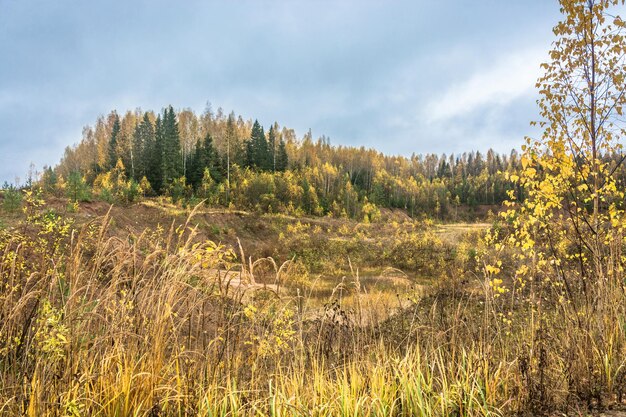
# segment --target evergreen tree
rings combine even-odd
[[[134,166],[132,176],[136,181],[140,181],[147,173],[151,153],[154,146],[154,128],[151,123],[147,113],[145,113],[142,122],[137,124],[133,135],[132,150],[134,157]]]
[[[44,190],[49,193],[55,193],[58,181],[58,177],[55,171],[50,167],[45,167],[42,177],[42,182]]]
[[[266,163],[266,165],[264,169],[269,171],[276,172],[276,165],[277,147],[276,134],[275,129],[273,124],[269,129],[268,136],[268,157]]]
[[[452,176],[452,172],[450,166],[446,160],[445,158],[445,154],[444,154],[440,161],[438,169],[437,176],[439,178],[450,177]]]
[[[163,164],[164,134],[163,123],[160,114],[156,120],[155,125],[154,144],[147,149],[149,158],[147,162],[148,168],[146,174],[146,176],[153,189],[157,194],[161,193],[163,186]]]
[[[182,175],[182,166],[180,140],[177,120],[172,106],[169,106],[164,112],[163,116],[162,129],[163,134],[162,143],[162,180],[164,186],[168,186],[174,179],[179,179]]]
[[[82,175],[79,171],[72,171],[68,177],[66,191],[67,197],[74,202],[89,201],[89,186],[86,184]]]
[[[263,128],[256,119],[251,130],[251,136],[246,145],[246,166],[255,169],[263,170],[268,168],[269,153],[268,149],[268,145]]]
[[[17,212],[21,208],[22,202],[22,193],[16,188],[12,186],[9,186],[5,183],[2,194],[3,195],[2,206],[5,211],[9,213],[13,213]]]
[[[108,156],[106,170],[110,170],[116,165],[118,157],[117,145],[119,133],[121,128],[120,123],[119,116],[115,113],[114,121],[108,146]]]
[[[303,191],[302,196],[302,207],[306,214],[311,214],[312,210],[312,204],[311,187],[305,176],[302,180],[300,185]]]
[[[281,138],[276,151],[275,162],[275,170],[278,172],[283,172],[287,170],[288,164],[288,157],[284,140]]]
[[[136,125],[133,135],[131,147],[131,152],[133,156],[133,163],[131,169],[131,178],[136,179],[141,178],[145,173],[144,161],[142,157],[144,149],[144,139],[141,133],[141,123]]]
[[[212,179],[219,181],[221,179],[221,175],[219,163],[219,157],[213,144],[213,140],[210,134],[207,134],[203,140],[197,144],[194,154],[192,157],[189,167],[189,183],[195,188],[199,187],[204,175],[205,170],[208,169]]]

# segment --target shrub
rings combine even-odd
[[[22,193],[14,187],[4,188],[3,195],[3,208],[6,212],[10,213],[14,213],[18,212],[21,208],[22,202]]]

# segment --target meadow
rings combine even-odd
[[[523,304],[500,295],[477,256],[486,257],[493,249],[484,242],[485,224],[439,225],[408,220],[393,227],[393,220],[361,227],[358,222],[300,218],[287,221],[281,216],[257,216],[237,225],[243,229],[250,222],[270,230],[278,224],[290,235],[288,244],[304,261],[287,258],[293,253],[252,259],[240,246],[215,243],[203,234],[216,232],[215,228],[203,228],[203,207],[174,211],[153,201],[145,217],[170,226],[135,224],[133,229],[104,204],[99,215],[89,203],[74,212],[55,211],[34,193],[25,198],[23,211],[9,216],[0,236],[1,315],[0,340],[0,415],[58,416],[326,416],[503,415],[560,411],[582,414],[619,401],[624,388],[623,291],[611,291],[611,307],[584,329],[568,325],[575,311],[546,304],[543,318],[551,324],[536,328]],[[353,254],[350,239],[340,239],[342,230],[351,236],[360,227],[357,243],[384,241],[389,250],[370,256],[375,247]],[[352,259],[336,266],[334,274],[318,274],[347,252],[366,265],[364,276]],[[136,220],[147,208],[140,204],[119,211]],[[395,250],[405,250],[405,273],[390,269],[395,259],[403,259]],[[254,251],[260,254],[267,248],[257,241]],[[242,213],[233,213],[234,222],[241,222]],[[327,259],[330,252],[338,252],[340,257]]]

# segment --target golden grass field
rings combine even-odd
[[[0,236],[0,415],[55,416],[476,416],[544,413],[560,410],[583,416],[588,410],[620,401],[624,387],[624,321],[605,321],[603,326],[582,332],[560,321],[555,309],[553,323],[540,329],[530,325],[521,306],[504,315],[503,298],[494,297],[476,263],[465,255],[481,248],[475,235],[483,233],[488,224],[429,225],[416,227],[398,247],[415,256],[420,236],[427,236],[426,248],[445,240],[456,249],[455,257],[405,274],[389,265],[370,265],[362,271],[349,260],[341,275],[302,270],[293,257],[280,263],[271,258],[251,259],[241,247],[215,243],[201,235],[202,214],[194,213],[160,219],[171,226],[149,226],[137,233],[112,211],[99,215],[86,204],[75,216],[55,214],[43,205],[26,209],[24,219],[12,219]],[[623,317],[623,293],[615,293],[615,316]],[[365,238],[377,241],[374,224]],[[424,276],[442,267],[441,276]]]

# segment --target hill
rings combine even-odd
[[[193,205],[204,198],[210,206],[270,213],[343,217],[372,220],[380,208],[403,209],[412,217],[432,218],[450,221],[475,220],[475,209],[481,205],[500,205],[511,191],[520,198],[519,187],[509,178],[516,176],[521,167],[517,151],[503,156],[490,150],[484,155],[479,152],[471,152],[460,155],[435,155],[389,156],[372,149],[330,145],[330,139],[323,136],[315,140],[310,131],[299,139],[293,130],[274,123],[266,133],[257,121],[245,120],[232,113],[227,116],[220,110],[215,114],[210,111],[197,115],[188,110],[175,111],[170,105],[160,113],[138,110],[120,115],[115,111],[97,120],[94,126],[84,127],[82,141],[67,150],[58,167],[44,169],[42,183],[48,192],[82,201],[93,199],[119,203],[133,202],[143,197],[164,196],[173,202]]]

